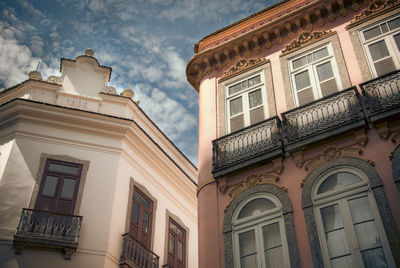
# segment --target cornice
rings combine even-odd
[[[328,0],[326,1],[315,1],[293,10],[289,10],[290,12],[265,23],[259,27],[248,31],[241,34],[232,39],[222,42],[216,42],[213,47],[202,51],[198,53],[188,62],[186,70],[187,79],[192,86],[197,90],[199,90],[200,81],[206,76],[216,71],[220,72],[228,69],[236,65],[238,61],[245,59],[258,58],[254,55],[260,54],[261,50],[267,50],[276,45],[281,45],[284,37],[294,38],[296,34],[306,30],[311,31],[315,25],[322,26],[327,22],[334,22],[338,16],[346,17],[349,10],[358,10],[363,3],[363,0],[353,0],[349,1],[339,0]]]
[[[312,32],[308,31],[303,31],[299,33],[298,37],[289,44],[285,46],[285,47],[282,51],[281,49],[282,55],[285,55],[303,47],[311,44],[315,42],[323,39],[327,37],[331,36],[335,34],[335,32],[329,31],[316,31]]]

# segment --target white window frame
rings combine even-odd
[[[226,121],[227,133],[231,133],[231,118],[243,114],[244,116],[244,127],[251,126],[250,119],[250,115],[249,100],[248,95],[256,90],[261,89],[262,103],[261,105],[251,108],[253,110],[258,108],[262,106],[264,107],[264,120],[269,117],[268,113],[268,109],[266,88],[266,84],[265,79],[264,70],[259,71],[251,73],[241,78],[225,84],[225,92],[226,114]],[[260,79],[261,83],[253,86],[241,91],[235,93],[229,96],[229,87],[247,80],[260,75]],[[243,107],[242,113],[237,114],[233,116],[230,115],[230,101],[237,98],[242,96],[242,109]]]
[[[330,268],[331,266],[328,248],[323,225],[321,213],[321,209],[334,205],[338,205],[343,225],[345,236],[350,239],[347,240],[350,253],[354,267],[364,267],[363,261],[359,247],[357,238],[352,219],[348,201],[351,200],[363,197],[368,197],[369,202],[372,213],[382,245],[383,250],[387,261],[388,267],[396,267],[391,251],[373,194],[368,183],[368,179],[364,173],[356,169],[348,167],[336,167],[338,168],[331,169],[324,173],[314,186],[312,191],[312,195],[317,228],[322,250],[325,267]],[[346,172],[351,173],[361,178],[361,182],[355,183],[336,190],[320,194],[316,194],[322,183],[330,176],[339,172]]]
[[[303,72],[307,70],[308,71],[312,89],[314,101],[323,97],[321,92],[320,83],[328,80],[320,81],[319,80],[316,67],[321,65],[327,62],[331,63],[332,70],[337,84],[338,91],[342,90],[343,88],[342,82],[340,77],[333,50],[332,45],[329,41],[329,43],[319,46],[288,59],[288,65],[291,83],[294,98],[294,102],[297,108],[299,104],[297,93],[297,90],[295,82],[295,75]],[[293,62],[298,59],[306,55],[311,54],[326,47],[329,55],[322,58],[306,64],[298,68],[293,68]]]
[[[374,64],[368,46],[372,44],[376,43],[382,40],[384,40],[385,43],[390,55],[392,58],[396,69],[400,69],[400,53],[394,40],[393,36],[400,33],[400,27],[396,29],[392,30],[372,38],[368,40],[365,40],[364,32],[373,28],[379,25],[387,23],[387,22],[400,17],[399,15],[395,15],[385,19],[367,26],[359,30],[358,34],[361,41],[363,50],[365,55],[366,55],[368,66],[374,78],[375,77],[379,77],[375,69]]]
[[[232,218],[232,226],[234,265],[235,268],[240,268],[239,235],[240,234],[254,229],[257,254],[257,267],[264,268],[266,267],[264,252],[262,229],[264,227],[275,223],[279,223],[279,228],[281,240],[282,251],[284,262],[281,267],[290,267],[289,254],[284,222],[281,203],[279,201],[275,196],[267,193],[258,193],[245,200],[236,208]],[[245,205],[258,198],[266,199],[273,202],[276,207],[260,214],[241,219],[237,219]]]

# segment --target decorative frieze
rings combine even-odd
[[[363,21],[379,13],[387,10],[393,7],[400,5],[400,0],[373,0],[368,6],[368,7],[359,14],[355,16],[353,20],[351,21],[350,25]]]
[[[316,31],[312,32],[308,31],[304,31],[300,32],[297,39],[293,40],[290,44],[286,45],[284,49],[281,51],[283,55],[291,52],[307,45],[314,42],[322,39],[328,36],[330,36],[335,33],[331,31]]]
[[[285,187],[277,185],[277,181],[279,180],[279,177],[275,175],[268,174],[258,175],[253,174],[249,176],[244,180],[244,181],[238,184],[233,187],[229,194],[232,199],[233,199],[237,196],[242,192],[250,187],[252,187],[264,184],[272,184],[277,186],[283,190],[287,192],[287,190]]]
[[[255,65],[262,62],[266,62],[266,60],[264,59],[258,58],[260,59],[241,59],[236,62],[236,64],[229,69],[224,73],[224,77],[226,77],[249,68],[250,68]]]

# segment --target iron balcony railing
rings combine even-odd
[[[253,125],[239,130],[217,139],[213,141],[213,172],[216,177],[222,173],[220,171],[225,170],[225,174],[227,170],[232,171],[241,167],[241,164],[250,164],[262,160],[267,157],[269,153],[276,152],[282,155],[282,147],[280,127],[280,119],[276,116]]]
[[[329,136],[346,130],[345,126],[357,121],[362,124],[365,124],[360,97],[356,87],[351,87],[302,106],[283,113],[282,114],[282,124],[286,149],[290,151],[290,144],[306,140],[306,143],[316,142],[312,138],[318,135],[329,132]],[[322,139],[323,135],[318,137]]]
[[[123,235],[123,240],[122,251],[120,259],[120,265],[128,264],[131,262],[138,267],[145,268],[159,268],[159,256],[150,250],[145,247],[128,233]]]
[[[396,109],[400,108],[400,70],[396,70],[398,71],[391,72],[374,79],[365,82],[360,85],[361,90],[364,97],[367,112],[372,121],[374,121],[379,118],[386,117],[398,112]]]

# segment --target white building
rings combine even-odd
[[[111,68],[103,66],[93,57],[93,50],[89,49],[75,60],[61,59],[60,67],[61,76],[43,79],[38,71],[30,72],[28,80],[0,92],[0,267],[162,267],[198,267],[197,225],[197,170],[193,165],[143,112],[136,102],[132,100],[133,92],[128,88],[119,96],[113,87],[107,86],[111,73]]]

